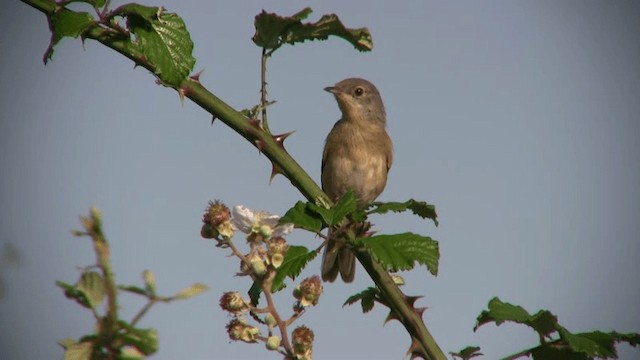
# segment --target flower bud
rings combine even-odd
[[[255,275],[260,276],[264,275],[266,272],[266,266],[262,258],[257,254],[253,256],[249,258],[249,260],[251,264],[251,268]]]
[[[269,241],[268,245],[268,249],[267,253],[270,264],[276,269],[280,267],[283,263],[285,254],[288,249],[288,245],[285,239],[281,237],[274,237]]]
[[[223,203],[218,200],[214,202],[209,200],[208,206],[202,219],[203,223],[211,225],[215,228],[219,227],[224,222],[230,221],[231,215],[229,208]]]
[[[264,320],[267,325],[271,327],[275,327],[277,325],[277,321],[274,316],[270,313],[267,313]]]
[[[220,299],[219,303],[221,308],[224,310],[237,315],[248,310],[248,307],[245,301],[242,297],[239,292],[225,292]]]
[[[317,304],[320,296],[323,292],[323,288],[322,283],[319,277],[316,275],[309,278],[304,279],[297,288],[293,292],[294,297],[297,299],[300,306],[305,307]]]
[[[312,360],[312,348],[314,337],[314,332],[305,326],[301,326],[292,331],[292,340],[293,350],[295,354],[297,359],[308,360]]]
[[[277,336],[272,336],[270,337],[269,337],[266,343],[266,345],[267,349],[272,350],[276,350],[279,348],[280,344],[280,338]]]
[[[230,339],[234,341],[238,341],[238,340],[249,343],[256,342],[256,338],[259,334],[259,329],[253,326],[248,325],[243,321],[237,318],[232,320],[227,324],[226,328]]]

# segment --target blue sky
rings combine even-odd
[[[259,49],[252,43],[253,17],[263,9],[289,15],[308,5],[314,9],[313,20],[326,13],[337,13],[349,27],[367,26],[373,35],[374,52],[360,54],[339,38],[280,49],[268,63],[269,96],[278,102],[268,109],[273,132],[297,131],[287,141],[287,150],[319,181],[322,141],[340,115],[334,99],[321,89],[347,77],[365,77],[379,88],[387,110],[389,131],[395,146],[394,163],[382,201],[421,199],[437,205],[440,227],[404,214],[372,218],[376,228],[385,233],[414,231],[440,240],[441,260],[437,279],[421,267],[405,274],[405,293],[424,296],[425,321],[444,351],[455,351],[467,345],[480,345],[488,360],[536,345],[535,334],[516,325],[486,326],[474,333],[475,318],[494,295],[533,311],[549,308],[570,331],[607,330],[639,333],[640,213],[640,42],[640,6],[633,2],[564,1],[408,2],[182,1],[146,1],[182,15],[195,43],[196,70],[205,69],[200,81],[219,97],[239,110],[259,102]],[[92,41],[63,40],[47,67],[40,61],[50,38],[44,16],[22,3],[11,2],[0,15],[0,154],[1,188],[0,245],[12,244],[21,254],[21,264],[1,270],[6,293],[0,301],[0,353],[3,358],[34,359],[62,357],[56,340],[83,335],[94,327],[90,313],[65,298],[53,282],[77,280],[79,267],[95,262],[89,240],[73,238],[68,230],[79,228],[78,217],[94,204],[102,210],[118,282],[139,285],[144,268],[155,272],[160,293],[171,294],[194,282],[205,282],[212,290],[195,299],[154,308],[140,325],[158,329],[161,349],[154,359],[233,359],[270,358],[263,347],[229,342],[223,327],[229,319],[216,304],[223,291],[249,289],[246,279],[233,277],[238,262],[199,236],[201,214],[210,198],[282,214],[301,197],[285,178],[277,177],[269,184],[270,165],[265,157],[220,122],[210,125],[210,116],[188,100],[182,106],[175,91],[159,86],[145,69],[135,69],[129,60]],[[372,284],[359,266],[354,284],[326,283],[323,298],[299,321],[316,331],[316,359],[401,359],[410,342],[399,323],[382,324],[386,314],[380,307],[363,316],[358,307],[341,307],[346,297]],[[140,299],[122,296],[121,311],[129,319],[142,305]],[[288,241],[314,248],[319,239],[296,231]],[[294,301],[287,289],[277,297],[284,313]],[[620,347],[622,359],[637,358],[638,350]],[[318,259],[301,276],[319,273]]]

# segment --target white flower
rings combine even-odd
[[[238,205],[233,208],[233,215],[232,224],[240,231],[247,234],[258,233],[267,238],[274,236],[283,236],[292,232],[293,228],[293,224],[285,224],[277,226],[280,217],[265,211],[256,211],[248,208],[242,205]]]

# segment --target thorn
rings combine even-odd
[[[259,123],[260,123],[258,119],[254,119],[252,118],[248,120],[251,126],[260,130],[261,130]]]
[[[385,326],[389,321],[396,320],[400,321],[396,314],[392,311],[391,310],[385,319],[384,324]]]
[[[426,354],[422,354],[422,352],[420,348],[420,344],[418,340],[414,337],[412,335],[412,342],[406,354],[406,355],[410,355],[410,359],[412,360],[418,358],[422,358],[427,359]]]
[[[218,118],[215,114],[213,114],[211,120],[211,125],[213,125],[215,120]]]
[[[278,174],[282,174],[282,170],[279,166],[272,162],[272,170],[269,182],[269,185],[271,185],[273,178]]]
[[[257,139],[255,140],[255,144],[259,151],[262,152],[265,146],[265,144],[263,140]],[[273,178],[273,175],[272,176]]]
[[[289,132],[277,135],[272,135],[273,140],[283,149],[284,149],[284,140],[289,136],[295,132],[295,130]]]
[[[203,72],[204,72],[204,68],[193,75],[190,76],[190,79],[197,83],[200,83],[200,77]]]
[[[184,106],[184,100],[186,92],[186,89],[185,89],[181,87],[181,88],[178,89],[178,93],[181,105],[182,106]]]
[[[412,307],[414,307],[415,302],[419,299],[424,297],[422,296],[406,296],[406,298],[405,298],[408,304]]]

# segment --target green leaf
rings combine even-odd
[[[317,212],[312,211],[308,203],[299,201],[279,219],[278,225],[289,223],[295,224],[293,227],[305,229],[312,232],[317,233],[323,228],[324,224],[322,219]]]
[[[52,33],[50,43],[43,57],[43,60],[45,64],[52,59],[54,48],[63,37],[71,37],[76,38],[82,34],[87,29],[94,24],[94,18],[88,12],[76,12],[65,9],[61,10],[53,13],[48,19],[49,23],[49,27]]]
[[[147,297],[150,295],[147,290],[141,288],[136,286],[128,285],[120,285],[119,284],[118,289],[129,292],[133,293]]]
[[[65,348],[63,359],[66,360],[91,360],[91,357],[94,345],[92,342],[80,342],[69,346]]]
[[[468,346],[458,352],[459,353],[451,352],[449,353],[455,358],[459,358],[463,360],[467,360],[478,356],[482,356],[483,354],[478,351],[480,351],[480,347],[476,346]]]
[[[158,351],[159,345],[157,331],[154,329],[144,329],[136,328],[124,321],[117,321],[120,328],[124,330],[118,333],[119,338],[123,341],[125,345],[133,346],[134,347],[145,355],[150,355]]]
[[[147,60],[155,66],[154,73],[165,85],[176,87],[187,77],[192,70],[196,59],[192,56],[193,42],[182,18],[174,13],[165,13],[161,8],[144,6],[136,4],[129,4],[121,7],[113,14],[127,17],[127,27],[135,36],[136,41]]]
[[[365,247],[371,250],[374,257],[388,270],[395,271],[413,269],[415,261],[426,266],[430,273],[436,276],[438,271],[439,251],[438,242],[430,238],[412,233],[408,232],[400,234],[371,236],[373,237],[359,239]]]
[[[248,292],[250,299],[252,305],[257,306],[259,302],[260,295],[262,292],[262,283],[261,279],[256,279],[258,280],[254,281]]]
[[[59,345],[65,349],[66,349],[77,343],[78,342],[74,339],[70,338],[65,338],[60,340],[56,343]]]
[[[333,212],[331,222],[329,222],[329,226],[334,226],[339,225],[346,216],[356,211],[357,209],[357,199],[355,193],[350,189],[346,194],[342,196],[336,205],[332,209]]]
[[[92,307],[86,293],[77,289],[74,285],[71,285],[61,281],[56,281],[56,285],[64,290],[64,293],[67,298],[75,300],[76,302],[84,307],[91,309]]]
[[[263,11],[255,17],[254,23],[256,31],[252,39],[257,46],[274,51],[282,45],[286,43],[291,45],[309,40],[325,40],[330,36],[336,36],[344,39],[353,45],[357,50],[364,51],[369,51],[373,48],[371,35],[366,28],[351,29],[345,27],[336,14],[323,15],[318,22],[312,23],[302,23],[303,20],[313,11],[308,7],[290,17],[285,17]]]
[[[531,316],[523,307],[502,302],[498,297],[491,299],[488,305],[488,310],[483,311],[478,317],[476,326],[474,328],[474,332],[481,326],[490,322],[494,322],[499,325],[506,321],[509,321],[526,325],[530,327],[534,330],[542,337],[547,337],[552,333],[557,331],[560,327],[557,321],[557,317],[547,310],[541,310]]]
[[[144,270],[143,273],[143,279],[145,284],[145,288],[149,293],[154,294],[155,294],[156,288],[156,282],[155,275],[149,270]]]
[[[567,348],[557,347],[547,345],[543,346],[539,346],[535,348],[531,349],[530,354],[534,360],[592,360],[592,358],[581,353],[577,353]]]
[[[198,295],[208,290],[207,286],[201,283],[196,283],[180,291],[173,296],[173,298],[178,299],[187,299]]]
[[[76,289],[84,293],[88,301],[90,306],[95,309],[95,307],[101,304],[105,296],[105,281],[99,273],[95,271],[87,271],[82,274],[80,279],[76,285]]]
[[[305,246],[290,246],[285,255],[282,265],[277,270],[277,272],[273,279],[272,286],[272,292],[278,291],[285,287],[284,282],[286,277],[292,278],[292,280],[296,278],[304,268],[308,262],[315,258],[317,254],[316,251],[309,251]]]
[[[347,305],[351,305],[360,300],[361,304],[363,313],[369,312],[374,306],[376,300],[380,297],[379,295],[380,291],[374,287],[369,287],[361,292],[353,295],[347,299],[343,305],[343,307]]]
[[[397,212],[403,212],[407,210],[411,210],[416,215],[422,218],[431,219],[437,227],[438,226],[437,215],[434,205],[429,204],[423,201],[418,201],[411,199],[405,202],[375,202],[372,204],[373,208],[366,213],[371,214],[384,214],[390,211]]]

